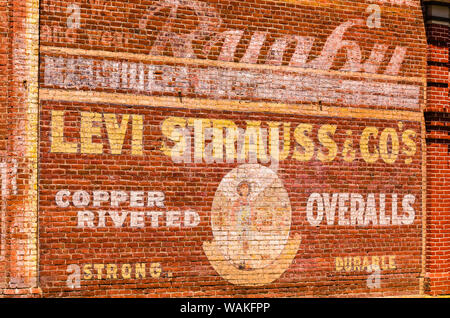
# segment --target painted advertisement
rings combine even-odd
[[[218,297],[222,296],[261,297],[348,295],[393,295],[418,292],[423,284],[424,156],[422,111],[425,95],[425,35],[410,30],[424,29],[418,1],[209,1],[193,0],[125,2],[92,0],[78,2],[41,0],[40,53],[40,125],[39,168],[40,284],[47,295],[81,296]]]

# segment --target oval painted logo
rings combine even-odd
[[[288,194],[277,174],[269,168],[256,164],[244,164],[230,171],[220,182],[213,201],[211,213],[211,223],[214,239],[211,243],[204,242],[205,252],[211,263],[222,276],[233,283],[241,285],[260,285],[269,283],[280,276],[289,266],[297,251],[300,240],[298,234],[290,240],[291,214],[291,207]]]

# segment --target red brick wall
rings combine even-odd
[[[448,108],[448,50],[444,49],[445,29],[429,24],[426,31],[419,1],[408,0],[374,1],[283,1],[150,0],[141,2],[88,0],[74,1],[40,0],[39,73],[33,67],[33,41],[20,42],[21,34],[34,34],[27,24],[31,0],[9,4],[16,41],[10,39],[8,105],[12,108],[2,131],[9,136],[7,254],[1,265],[6,268],[1,294],[50,297],[97,297],[114,296],[153,297],[210,296],[262,297],[387,296],[448,293],[447,245],[445,174],[448,157],[445,128]],[[39,157],[38,201],[29,200],[35,178],[34,154]],[[32,107],[34,75],[39,76],[39,111]],[[33,149],[33,132],[39,133],[38,149]],[[33,126],[35,109],[40,120]]]
[[[32,19],[33,8],[28,1],[3,1],[1,8],[0,29],[2,42],[0,65],[1,72],[0,111],[0,158],[1,201],[0,226],[1,231],[0,264],[1,269],[0,282],[2,289],[1,295],[25,295],[29,296],[36,292],[37,248],[37,220],[36,215],[37,211],[36,188],[37,154],[34,150],[37,145],[37,78],[33,76],[32,56],[37,56],[37,45],[33,46],[33,40],[37,42],[37,32],[31,30],[37,25],[37,20]],[[38,73],[35,68],[34,74]]]
[[[449,134],[448,136],[450,118],[449,107],[449,74],[448,70],[449,64],[449,26],[443,20],[439,20],[429,16],[426,26],[428,43],[428,75],[427,104],[425,115],[427,130],[427,202],[428,224],[427,228],[428,246],[427,268],[429,279],[429,291],[433,294],[448,294],[450,290],[450,254],[449,250],[450,234],[450,198],[448,181],[450,177],[449,160]],[[441,2],[441,8],[449,7],[449,3]]]
[[[363,1],[314,2],[316,1],[180,1],[178,7],[165,1],[127,2],[93,2],[41,1],[40,36],[40,119],[39,282],[45,296],[295,296],[419,294],[423,275],[423,195],[422,116],[426,45],[422,16],[419,3],[395,1],[374,7]],[[257,152],[238,163],[229,149],[238,149],[247,135]],[[284,145],[280,160],[265,160],[274,148]],[[237,132],[242,129],[241,139],[233,140],[226,148],[226,133]]]
[[[8,118],[7,120],[8,104],[7,100],[8,92],[8,69],[9,47],[8,24],[8,11],[7,2],[2,2],[0,9],[0,39],[1,43],[0,60],[0,72],[1,76],[0,89],[0,150],[2,154],[1,159],[1,163],[6,161],[7,138],[7,126]],[[1,247],[0,254],[0,288],[5,287],[6,277],[6,267],[4,254],[5,250],[5,245],[6,239],[4,230],[0,238],[0,243]],[[2,214],[0,224],[5,229],[5,220],[4,207],[2,207]]]

